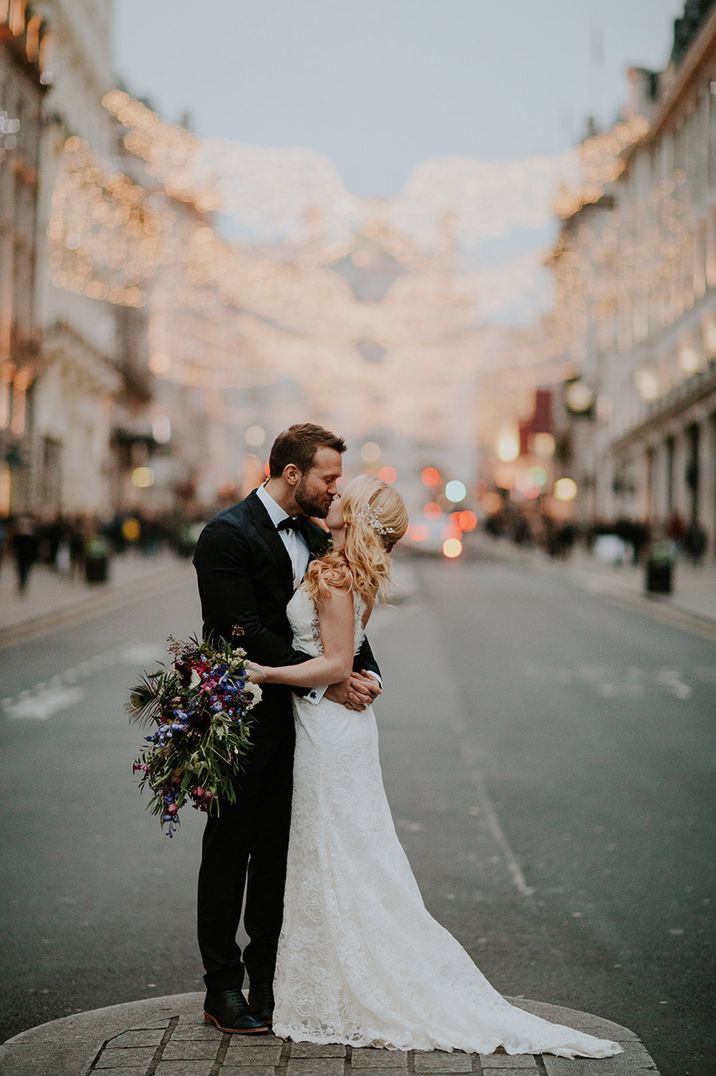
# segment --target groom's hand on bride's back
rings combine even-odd
[[[350,678],[337,684],[332,685],[327,689],[324,697],[351,710],[360,711],[366,709],[383,691],[377,678],[369,673],[361,671],[352,673]]]

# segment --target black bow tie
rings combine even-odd
[[[275,526],[278,531],[287,530],[293,530],[303,532],[305,524],[304,517],[292,517],[288,516],[282,520]]]

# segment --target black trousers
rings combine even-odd
[[[205,983],[209,991],[242,987],[245,969],[251,982],[272,983],[282,918],[291,807],[293,755],[295,738],[290,703],[274,710],[263,703],[252,733],[254,745],[238,781],[237,802],[233,807],[222,807],[220,815],[206,820],[198,885],[197,920],[199,945],[205,970]],[[236,940],[245,893],[244,927],[250,940],[242,954]]]

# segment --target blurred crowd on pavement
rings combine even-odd
[[[696,520],[686,521],[676,512],[663,524],[655,525],[647,521],[623,518],[610,521],[597,519],[583,525],[572,520],[560,521],[542,513],[529,513],[516,506],[508,505],[485,520],[484,529],[491,536],[510,538],[517,546],[542,548],[551,558],[568,559],[578,543],[598,559],[614,563],[629,562],[639,565],[651,554],[658,542],[662,549],[666,543],[671,559],[686,558],[695,568],[703,564],[707,548],[707,534]]]
[[[134,551],[148,558],[162,551],[170,550],[183,557],[191,556],[196,539],[206,517],[199,513],[190,516],[155,512],[130,511],[117,513],[107,520],[88,513],[70,516],[58,515],[43,519],[28,513],[0,519],[0,572],[14,571],[17,596],[26,595],[35,567],[41,565],[67,580],[82,582],[105,582],[112,557]]]

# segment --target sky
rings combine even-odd
[[[516,160],[536,154],[556,154],[573,146],[583,132],[586,118],[592,112],[603,125],[614,119],[627,93],[626,70],[630,65],[662,68],[669,57],[673,19],[683,11],[683,0],[198,0],[115,0],[115,68],[131,93],[147,97],[166,119],[175,120],[186,112],[197,134],[258,146],[307,147],[331,158],[345,186],[358,197],[393,197],[404,187],[417,165],[428,158],[459,156],[490,162]]]

